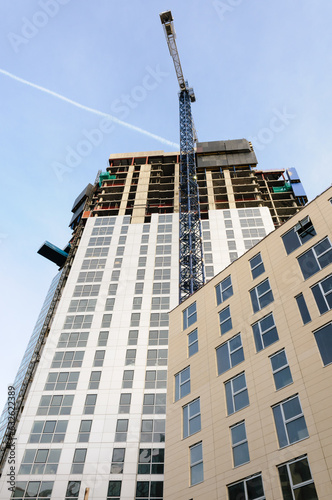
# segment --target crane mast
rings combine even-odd
[[[160,18],[163,25],[168,46],[174,65],[180,89],[179,96],[180,140],[180,183],[179,187],[180,209],[179,238],[180,242],[179,275],[179,302],[183,301],[201,287],[205,282],[203,258],[201,224],[200,218],[199,195],[197,179],[195,153],[195,140],[196,136],[191,109],[191,102],[195,102],[195,95],[193,89],[188,86],[188,82],[184,78],[180,60],[175,40],[176,36],[171,11],[167,11],[160,14]]]

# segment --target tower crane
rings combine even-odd
[[[198,185],[197,180],[195,152],[195,140],[196,136],[191,109],[191,103],[196,101],[193,89],[184,78],[176,43],[176,35],[171,11],[167,11],[160,14],[161,22],[163,26],[168,46],[174,65],[180,89],[179,96],[180,136],[180,182],[179,189],[180,209],[179,238],[180,242],[179,275],[179,301],[181,302],[201,287],[205,281],[203,257]]]

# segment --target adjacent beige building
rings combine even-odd
[[[332,216],[332,188],[329,188],[286,222],[209,281],[206,285],[170,313],[170,322],[164,499],[169,500],[227,499],[232,500],[330,500],[332,496]],[[227,220],[228,213],[224,210],[223,217]]]

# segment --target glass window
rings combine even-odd
[[[120,245],[124,245],[126,244],[127,236],[122,235],[120,236],[119,237],[118,244]]]
[[[318,500],[316,489],[312,477],[309,464],[306,456],[303,456],[279,466],[278,467],[279,476],[284,500],[293,499],[293,498],[297,499]]]
[[[306,324],[311,321],[311,317],[304,298],[304,297],[302,293],[295,297],[301,316],[303,324]]]
[[[144,280],[145,276],[145,269],[137,269],[136,278],[138,280]]]
[[[284,447],[304,439],[309,436],[299,397],[296,395],[273,407],[273,412],[278,438],[280,448]]]
[[[315,339],[321,355],[324,366],[328,365],[328,364],[332,363],[332,323],[330,322],[314,332]]]
[[[124,254],[125,247],[123,246],[118,246],[116,253],[116,256],[123,256]]]
[[[150,318],[150,327],[168,327],[169,323],[169,320],[168,313],[151,313]]]
[[[147,366],[167,366],[168,353],[168,349],[149,349],[147,355]]]
[[[78,498],[79,496],[79,494],[81,483],[80,481],[69,481],[67,487],[65,500],[69,500],[73,498]]]
[[[171,276],[171,271],[170,269],[166,269],[162,268],[160,269],[155,269],[154,274],[154,279],[155,281],[166,280],[170,280]]]
[[[92,420],[81,420],[77,441],[80,442],[88,442],[89,440],[92,423]]]
[[[118,284],[116,283],[112,283],[109,285],[108,294],[109,295],[116,295],[117,291]]]
[[[78,347],[85,347],[87,344],[87,342],[89,334],[88,332],[81,332],[77,333],[71,332],[73,333],[61,333],[57,348]]]
[[[98,296],[100,288],[100,285],[93,285],[89,284],[91,285],[76,285],[74,290],[73,297],[83,297],[94,296]]]
[[[58,351],[55,352],[51,366],[51,368],[68,368],[81,367],[84,356],[84,351]]]
[[[273,314],[271,313],[263,318],[252,326],[256,348],[257,352],[267,347],[273,343],[279,340],[277,329],[275,325]]]
[[[226,278],[216,286],[216,291],[217,305],[221,304],[223,302],[233,295],[233,291],[231,279],[231,276],[229,276]]]
[[[168,297],[152,297],[151,305],[151,309],[153,310],[160,309],[164,309],[168,310],[170,307],[170,298]]]
[[[193,486],[199,483],[203,482],[204,478],[203,471],[203,459],[202,442],[190,447],[190,485]]]
[[[35,421],[33,424],[28,443],[60,443],[64,442],[65,435],[67,428],[68,420],[60,420],[58,421],[54,420],[50,421],[48,420],[46,421]]]
[[[282,238],[287,254],[289,254],[312,238],[312,237],[316,235],[316,232],[311,221],[308,216],[303,219],[295,226],[292,229],[282,236]]]
[[[172,241],[172,234],[170,233],[166,234],[158,234],[157,237],[157,243],[160,244],[171,243]]]
[[[166,388],[167,386],[167,370],[148,370],[146,371],[145,382],[145,388],[147,389]]]
[[[261,255],[259,252],[258,254],[251,259],[249,260],[252,276],[253,280],[254,279],[263,273],[265,270]]]
[[[138,267],[144,267],[146,266],[147,258],[148,257],[139,257],[138,262]],[[137,279],[139,279],[138,277]]]
[[[111,276],[111,281],[119,281],[120,274],[120,270],[113,270]]]
[[[126,354],[125,364],[128,365],[130,365],[135,364],[136,356],[136,349],[127,349]]]
[[[171,265],[171,256],[157,256],[155,259],[155,267],[170,267]]]
[[[85,259],[82,264],[81,270],[91,269],[104,269],[106,264],[106,259]]]
[[[242,343],[241,334],[237,334],[236,336],[231,339],[227,342],[223,344],[216,349],[217,361],[218,371],[218,375],[222,374],[234,366],[244,361],[244,355]]]
[[[42,396],[40,402],[37,412],[37,415],[68,415],[71,413],[72,403],[73,405],[74,396],[72,395],[65,396],[61,395],[55,395],[53,396]]]
[[[183,311],[183,329],[185,329],[192,325],[193,323],[197,321],[197,317],[196,302],[192,304]]]
[[[170,282],[156,282],[154,283],[153,284],[153,295],[156,295],[161,294],[159,295],[166,294],[170,294]]]
[[[120,396],[119,408],[118,413],[128,413],[130,412],[131,398],[131,394],[129,393],[122,393]]]
[[[50,499],[52,493],[54,481],[29,481],[15,481],[15,486],[11,498],[14,498],[18,500],[24,499],[29,499],[33,498],[33,500]]]
[[[124,370],[123,375],[122,388],[132,388],[134,375],[134,370]]]
[[[95,248],[87,248],[85,255],[86,258],[93,257],[106,257],[108,256],[109,248],[105,247],[97,247]]]
[[[86,397],[85,403],[83,411],[83,414],[94,414],[95,407],[96,403],[97,395],[89,394]]]
[[[164,474],[164,454],[165,450],[162,448],[154,449],[156,448],[141,448],[139,452],[138,470],[138,474]]]
[[[212,253],[206,253],[205,252],[204,257],[205,264],[213,264],[213,257]]]
[[[34,475],[41,474],[56,474],[61,453],[61,449],[55,449],[51,450],[47,449],[27,449],[24,454],[18,474],[30,474]]]
[[[269,357],[270,358],[272,369],[276,390],[278,390],[292,383],[293,381],[289,365],[287,359],[286,354],[284,349]]]
[[[108,328],[110,327],[112,318],[112,314],[104,314],[102,318],[102,321],[101,328]]]
[[[132,313],[131,316],[131,320],[130,324],[131,328],[133,326],[139,326],[140,320],[140,313]]]
[[[166,412],[166,394],[159,393],[157,394],[144,394],[143,405],[143,414],[165,414]]]
[[[142,297],[133,297],[133,301],[132,308],[134,310],[141,309],[142,301]]]
[[[242,373],[231,379],[225,383],[226,398],[228,415],[240,410],[245,407],[249,405],[248,388],[247,390],[245,374]]]
[[[109,481],[107,495],[107,500],[120,500],[122,482],[118,480],[114,481]]]
[[[274,301],[272,292],[268,278],[254,288],[250,292],[253,310],[254,313],[260,310],[265,307],[269,304]]]
[[[332,308],[332,275],[330,275],[312,287],[311,289],[317,305],[321,315]]]
[[[135,287],[135,294],[143,294],[144,286],[144,282],[136,282]]]
[[[188,334],[188,353],[189,357],[193,355],[198,352],[198,336],[197,329],[194,330],[194,331]]]
[[[234,467],[242,465],[250,461],[248,443],[246,433],[245,422],[243,421],[235,425],[230,428],[231,432],[231,436],[233,459]]]
[[[79,283],[90,282],[101,282],[103,277],[103,271],[91,271],[85,272],[87,271],[83,271],[79,273],[79,274],[77,282]]]
[[[79,376],[79,372],[50,372],[47,381],[44,388],[45,391],[52,390],[72,390],[76,389],[78,381]]]
[[[107,235],[112,235],[114,230],[114,228],[112,227],[96,227],[92,229],[92,236]]]
[[[123,472],[124,463],[125,455],[125,448],[114,448],[113,451],[112,458],[110,474],[122,474]]]
[[[107,298],[106,300],[105,307],[105,311],[113,311],[114,308],[115,298]]]
[[[140,248],[140,255],[147,255],[148,251],[148,245],[141,245]]]
[[[145,243],[146,245],[149,241],[149,234],[142,234],[141,239],[141,243],[143,244]]]
[[[176,401],[182,398],[190,393],[190,366],[189,366],[177,374],[175,376],[175,401]]]
[[[128,345],[137,345],[138,335],[138,330],[130,330],[128,336]]]
[[[152,443],[157,442],[157,443],[161,442],[165,442],[165,419],[145,420],[143,418],[141,425],[141,442],[145,442]]]
[[[83,474],[83,471],[86,457],[87,449],[75,449],[72,466],[71,469],[71,474]]]
[[[136,500],[159,500],[163,499],[163,481],[137,481],[136,490]]]
[[[220,330],[221,335],[226,333],[227,332],[232,329],[232,321],[230,313],[230,306],[228,306],[219,312]]]
[[[168,331],[166,330],[150,330],[149,333],[149,345],[167,345],[168,343]]]
[[[93,366],[96,367],[102,367],[104,362],[105,355],[105,351],[103,350],[97,350],[95,353],[94,361],[93,362]]]
[[[332,252],[331,243],[327,237],[297,258],[304,278],[305,280],[312,276],[320,270],[324,268],[332,262]]]
[[[112,236],[102,236],[98,237],[92,237],[89,239],[88,246],[110,246],[112,238],[110,237]]]
[[[63,329],[80,329],[91,328],[92,321],[93,317],[93,315],[68,315],[66,317]]]
[[[102,331],[99,333],[98,342],[98,346],[106,346],[107,344],[109,333],[108,331]]]
[[[256,476],[251,476],[231,485],[228,486],[228,494],[229,500],[265,500],[265,498],[262,479],[262,475],[254,475]]]
[[[90,377],[90,379],[88,389],[91,390],[99,389],[99,385],[101,376],[101,371],[92,371]]]
[[[201,423],[200,402],[200,398],[196,399],[183,407],[183,438],[185,438],[200,431],[201,429]]]
[[[116,427],[115,438],[115,442],[125,442],[127,439],[128,423],[128,419],[118,419],[117,422]]]

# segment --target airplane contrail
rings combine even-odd
[[[79,103],[60,94],[28,81],[17,76],[5,70],[0,69],[0,73],[24,84],[32,87],[51,95],[72,105],[89,112],[94,114],[108,118],[114,122],[120,125],[135,131],[152,138],[164,144],[176,147],[177,151],[179,149],[179,145],[160,136],[154,134],[141,128],[121,120],[114,116],[89,107]]]

